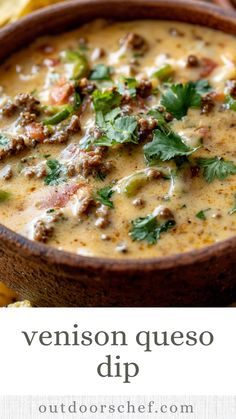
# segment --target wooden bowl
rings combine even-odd
[[[236,266],[235,262],[236,246],[236,237],[229,239],[199,250],[167,257],[144,260],[121,260],[85,257],[60,251],[31,241],[0,225],[0,280],[13,289],[22,297],[30,300],[37,306],[225,306],[236,300]],[[105,0],[80,0],[60,4],[35,13],[0,31],[0,59],[2,60],[38,36],[62,31],[98,17],[126,20],[145,18],[175,20],[197,24],[221,30],[236,35],[236,15],[231,11],[224,11],[216,6],[199,2],[195,3],[179,0],[113,0],[112,5]]]

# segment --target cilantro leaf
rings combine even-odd
[[[162,232],[166,232],[170,229],[175,225],[175,220],[168,220],[160,224],[156,216],[151,214],[145,217],[141,217],[136,219],[132,221],[132,227],[129,233],[134,241],[139,241],[146,240],[150,245],[156,244],[159,239]]]
[[[209,209],[199,211],[196,215],[196,217],[202,220],[206,220],[207,218],[205,213],[211,209],[212,208],[207,208]]]
[[[226,98],[226,103],[225,105],[226,109],[230,109],[231,110],[236,111],[236,101],[232,96],[228,95]]]
[[[110,80],[111,72],[111,67],[107,66],[103,64],[98,64],[93,68],[92,72],[90,76],[90,80]]]
[[[100,138],[94,140],[94,144],[98,145],[111,146],[119,143],[119,144],[128,142],[137,143],[137,119],[133,116],[119,116],[121,112],[121,108],[116,108],[104,116],[101,111],[96,114],[96,122],[100,129],[102,130],[103,134]]]
[[[92,95],[94,108],[96,112],[101,112],[105,114],[109,112],[114,108],[119,106],[121,102],[122,96],[120,93],[115,90],[113,91],[108,91],[102,92],[98,90],[95,90]]]
[[[105,118],[105,122],[112,122],[110,123],[114,122],[114,121],[117,117],[121,115],[122,111],[120,107],[116,107],[118,108],[115,108],[111,111],[105,115],[104,120]]]
[[[48,174],[45,178],[44,181],[46,185],[51,185],[49,186],[57,185],[65,181],[66,181],[66,177],[67,171],[64,165],[61,164],[58,160],[52,159],[47,161],[47,165],[50,170]]]
[[[194,82],[192,82],[198,94],[203,95],[213,90],[208,80],[204,79],[201,79]]]
[[[5,135],[0,133],[0,147],[4,147],[8,145],[9,144],[9,140]]]
[[[89,149],[93,145],[101,146],[105,146],[109,147],[116,144],[130,142],[137,143],[137,121],[135,117],[131,116],[120,116],[122,111],[121,108],[118,107],[104,115],[101,111],[96,113],[96,124],[99,128],[101,132],[101,136],[95,139],[90,134],[82,139],[80,143],[80,147],[84,149]]]
[[[160,130],[167,133],[171,130],[170,129],[167,122],[166,121],[163,112],[161,112],[157,109],[153,108],[154,109],[150,109],[147,114],[149,116],[151,116],[158,121],[158,126],[159,130]]]
[[[168,89],[165,94],[162,95],[161,99],[161,103],[166,109],[169,112],[178,120],[187,114],[189,108],[193,107],[194,108],[199,108],[201,105],[201,95],[197,91],[196,87],[193,82],[191,82],[184,84],[172,84]]]
[[[98,182],[99,181],[103,182],[105,179],[107,175],[105,175],[107,174],[100,171],[99,170],[96,174],[95,178]]]
[[[108,186],[103,188],[99,190],[98,189],[97,196],[97,200],[102,203],[102,204],[107,206],[111,208],[114,208],[114,204],[113,203],[110,199],[112,196],[114,192],[113,188],[112,186]]]
[[[122,111],[119,107],[121,100],[122,96],[119,92],[115,91],[107,91],[103,92],[96,90],[93,94],[93,102],[96,113],[96,123],[101,131],[102,135],[98,139],[94,139],[93,144],[97,145],[110,146],[114,145],[114,144],[130,142],[137,143],[138,139],[137,134],[137,122],[136,117],[132,116],[121,116]]]
[[[136,95],[136,89],[138,85],[138,81],[134,78],[128,77],[123,77],[121,81],[119,82],[118,86],[118,90],[120,94],[124,94],[127,88],[128,93],[133,99]],[[122,82],[123,80],[123,84]]]
[[[80,141],[79,145],[81,149],[85,150],[89,150],[91,146],[93,146],[95,139],[92,135],[88,134],[89,135],[85,135]]]
[[[99,146],[110,147],[116,144],[116,143],[117,142],[113,141],[105,135],[103,135],[98,138],[94,138],[92,144],[92,145]]]
[[[152,141],[148,143],[144,146],[144,153],[145,157],[148,162],[152,162],[159,159],[163,161],[166,161],[178,156],[185,156],[193,153],[196,149],[192,149],[185,144],[180,136],[172,131],[167,134],[162,132],[159,130],[154,130],[154,137]]]
[[[228,214],[231,215],[233,215],[236,211],[236,194],[234,194],[234,198],[235,202],[233,208],[230,210],[229,210]]]
[[[225,158],[214,156],[216,157],[206,158],[199,158],[197,159],[197,163],[203,170],[203,175],[205,179],[208,183],[210,183],[216,179],[220,180],[224,180],[226,178],[230,175],[236,174],[236,166],[233,161],[227,161],[223,159]]]
[[[0,190],[0,203],[7,201],[11,196],[11,193],[10,193],[6,191]]]
[[[112,123],[108,124],[106,131],[106,136],[110,139],[112,143],[121,143],[130,142],[137,143],[137,135],[136,131],[137,125],[137,121],[135,117],[133,116],[122,116],[115,119],[114,123]]]

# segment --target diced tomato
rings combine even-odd
[[[77,183],[79,184],[71,183],[73,184],[68,184],[64,186],[53,188],[51,193],[46,197],[44,201],[41,202],[40,207],[41,209],[56,208],[62,208],[66,206],[70,199],[78,190],[80,188],[85,185],[83,184],[85,183]]]
[[[42,142],[45,138],[44,128],[42,124],[40,123],[33,122],[31,123],[26,125],[25,127],[28,138]]]
[[[52,104],[57,105],[62,105],[68,103],[70,96],[73,94],[74,88],[72,84],[64,79],[61,79],[52,89],[50,93],[50,96]]]
[[[218,64],[216,62],[209,58],[202,58],[201,61],[201,68],[200,77],[208,77],[213,71],[217,66]]]

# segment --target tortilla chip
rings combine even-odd
[[[15,20],[37,9],[53,4],[57,3],[63,0],[0,0],[0,26]]]
[[[57,3],[63,0],[26,0],[21,2],[22,3],[22,7],[21,8],[15,17],[18,18],[23,16],[37,9],[41,8]]]
[[[21,2],[21,0],[10,0],[12,1],[6,0],[1,0],[0,7],[0,25],[3,25],[9,22],[11,18],[14,13],[14,11],[18,9],[19,5]]]
[[[5,285],[0,282],[0,307],[5,306],[15,301],[16,299],[16,294],[12,291],[8,289]]]

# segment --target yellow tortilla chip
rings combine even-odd
[[[41,8],[57,3],[63,0],[26,0],[21,2],[22,4],[22,6],[17,15],[15,16],[16,18],[21,17],[37,9]]]
[[[16,9],[18,9],[18,5],[20,4],[20,1],[16,0],[8,1],[10,0],[1,0],[0,5],[0,25],[3,25],[9,22]]]
[[[15,293],[7,288],[5,285],[0,282],[0,307],[5,306],[15,301],[16,297]]]
[[[0,0],[0,26],[1,26],[7,23],[15,20],[35,10],[49,5],[54,4],[63,0]]]

